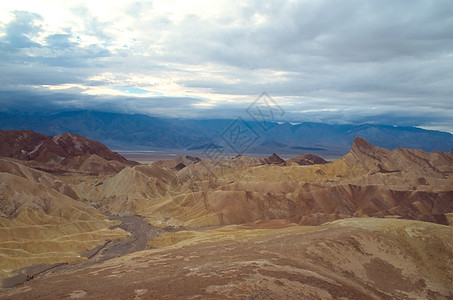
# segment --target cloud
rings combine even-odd
[[[0,7],[8,16],[0,26],[0,73],[1,109],[38,109],[39,105],[29,106],[31,98],[55,110],[72,108],[110,110],[187,117],[234,117],[240,115],[263,91],[267,91],[286,111],[285,118],[292,121],[365,122],[426,126],[440,126],[453,129],[452,85],[453,69],[453,7],[448,0],[399,2],[346,0],[340,3],[329,1],[193,1],[174,1],[147,2],[99,1],[82,1],[75,4],[43,1],[39,3],[24,1],[1,3]]]
[[[53,35],[48,35],[45,39],[48,48],[53,49],[67,49],[76,46],[76,43],[72,41],[72,35],[68,34],[51,34]]]
[[[23,11],[13,11],[14,19],[3,28],[3,35],[0,40],[2,45],[1,49],[6,52],[9,51],[16,51],[23,48],[27,48],[40,47],[40,44],[33,41],[31,38],[35,36],[40,33],[42,27],[37,24],[38,21],[42,20],[42,18],[39,14]]]

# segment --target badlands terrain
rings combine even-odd
[[[39,298],[44,299],[293,299],[453,299],[453,152],[427,152],[409,149],[388,150],[374,146],[360,137],[355,138],[348,154],[330,163],[311,153],[284,160],[276,154],[260,158],[242,156],[215,161],[189,156],[143,164],[130,161],[96,141],[70,133],[48,136],[30,131],[0,131],[0,277],[1,283],[0,298],[9,299]]]

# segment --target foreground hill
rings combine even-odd
[[[451,239],[452,227],[416,221],[368,218],[342,220],[316,227],[296,226],[289,224],[268,222],[226,227],[212,231],[167,233],[152,243],[157,247],[164,242],[167,246],[152,250],[142,251],[93,266],[64,273],[45,274],[15,289],[0,292],[1,298],[12,299],[18,298],[71,299],[79,298],[96,299],[103,298],[114,299],[271,299],[450,299],[453,295],[451,288],[452,276],[451,271],[453,244]]]
[[[49,136],[31,131],[14,130],[10,131],[6,131],[0,130],[0,157],[8,157],[20,160],[26,161],[28,165],[38,169],[43,169],[50,172],[68,172],[72,171],[91,174],[115,173],[122,169],[128,165],[134,165],[135,163],[129,161],[117,153],[113,152],[99,142],[74,134],[68,133],[64,133],[54,136]]]

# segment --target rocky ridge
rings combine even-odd
[[[126,166],[131,166],[137,164],[129,161],[117,153],[113,152],[101,143],[72,133],[64,133],[54,136],[49,136],[31,131],[24,131],[20,130],[6,131],[0,130],[0,157],[7,157],[25,161],[27,165],[37,169],[41,169],[53,173],[59,173],[76,172],[84,174],[110,174],[118,172]]]

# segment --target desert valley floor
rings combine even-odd
[[[98,142],[73,134],[49,136],[29,131],[0,131],[0,299],[350,299],[453,299],[453,152],[424,152],[420,150],[379,148],[357,136],[348,154],[329,163],[316,155],[305,154],[284,160],[275,154],[263,158],[242,156],[221,160],[209,160],[188,155],[146,163],[137,163],[113,152]]]

